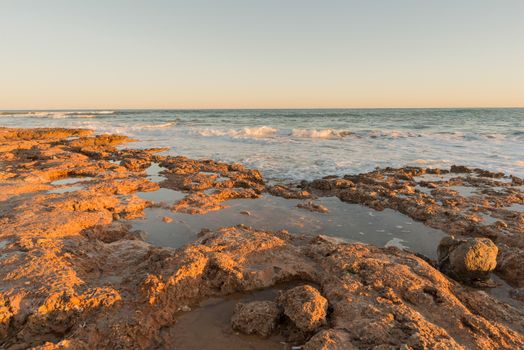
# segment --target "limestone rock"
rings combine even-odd
[[[232,328],[246,334],[257,334],[263,337],[269,337],[274,330],[281,313],[276,303],[271,301],[255,301],[247,303],[238,303],[235,307],[234,313],[231,320]]]
[[[286,316],[296,325],[298,329],[304,332],[311,332],[326,324],[326,318],[328,306],[328,302],[326,298],[324,298],[316,288],[308,285],[302,285],[280,293],[278,300],[279,304],[283,309]]]
[[[498,250],[497,246],[489,238],[477,238],[457,239],[452,236],[442,238],[438,248],[438,262],[441,269],[452,276],[464,281],[485,280],[489,278],[489,273],[495,269]]]
[[[349,334],[345,330],[341,329],[331,329],[327,330],[323,330],[319,332],[310,339],[304,346],[303,350],[356,350],[357,348],[351,344]]]

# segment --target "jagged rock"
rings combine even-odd
[[[308,342],[304,345],[303,350],[357,350],[357,347],[351,344],[351,339],[348,332],[342,329],[331,329],[327,330],[323,330],[314,335]]]
[[[277,322],[281,314],[281,312],[276,303],[271,301],[255,301],[248,303],[237,303],[231,320],[232,328],[246,334],[257,334],[263,337],[268,337],[275,330]]]
[[[303,190],[296,190],[284,185],[275,185],[268,188],[267,189],[269,193],[275,196],[279,196],[288,199],[303,199],[310,198],[311,194],[307,191]]]
[[[324,298],[316,288],[308,285],[299,286],[280,293],[278,300],[279,305],[283,308],[285,314],[296,326],[300,330],[307,333],[313,331],[326,324],[326,318],[328,306],[328,302],[326,298]]]
[[[524,260],[524,215],[515,205],[524,204],[523,178],[479,169],[471,169],[464,166],[453,166],[449,169],[410,167],[377,169],[370,172],[354,175],[346,175],[342,178],[331,176],[311,181],[300,181],[300,189],[309,193],[312,198],[331,196],[337,196],[341,201],[365,205],[377,210],[392,209],[434,228],[442,230],[450,235],[469,237],[484,237],[495,241],[500,252],[496,272],[511,285],[524,287],[524,269],[520,268]],[[293,184],[280,184],[278,190],[269,188],[271,194],[292,198],[286,189],[294,188]]]
[[[448,236],[443,238],[439,244],[438,251],[438,263],[440,268],[446,273],[454,277],[467,282],[487,280],[491,271],[495,270],[498,250],[497,246],[489,239],[485,238],[477,238],[457,239],[452,236]]]
[[[114,163],[125,157],[148,159],[165,166],[173,174],[193,174],[200,171],[219,173],[234,180],[212,184],[216,190],[247,190],[243,195],[254,198],[265,186],[258,172],[211,161],[196,161],[181,157],[153,156],[144,150],[122,151],[114,146],[126,140],[109,137],[88,138],[91,132],[60,129],[30,130],[0,128],[0,303],[0,347],[8,349],[32,348],[39,349],[152,349],[177,348],[177,333],[170,331],[180,314],[208,299],[236,293],[249,297],[254,290],[281,288],[283,281],[317,285],[330,306],[329,324],[310,340],[325,346],[347,333],[353,347],[360,349],[520,349],[524,347],[524,316],[521,310],[449,279],[421,258],[408,252],[289,233],[261,231],[242,226],[202,231],[197,241],[177,249],[154,246],[133,236],[125,225],[111,224],[114,219],[141,216],[145,203],[132,197],[134,192],[158,188],[147,180],[146,176]],[[471,235],[496,235],[498,245],[506,244],[513,249],[503,265],[515,271],[522,266],[517,258],[522,251],[522,216],[503,208],[511,203],[522,203],[522,193],[513,185],[521,182],[513,177],[512,183],[496,182],[507,191],[490,192],[488,199],[461,199],[454,208],[436,205],[436,200],[446,201],[452,190],[433,198],[413,191],[413,176],[438,173],[430,169],[387,169],[360,176],[345,176],[354,186],[332,182],[331,194],[373,206],[389,207],[426,220],[427,224],[454,232],[465,232]],[[489,226],[473,225],[463,210],[485,203],[498,203],[489,211],[506,222],[508,234]],[[81,191],[51,195],[45,191],[54,188],[48,183],[58,178],[92,176]],[[218,202],[243,194],[221,192],[213,198]],[[494,180],[470,176],[467,181],[484,184]],[[437,182],[437,186],[460,185],[456,179]],[[68,137],[80,137],[73,143]],[[195,206],[207,202],[195,200]],[[520,279],[522,274],[510,274]]]

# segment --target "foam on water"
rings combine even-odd
[[[323,129],[318,130],[316,129],[293,129],[290,135],[291,137],[302,138],[310,138],[329,139],[333,139],[342,138],[348,136],[352,134],[352,132],[347,130]]]
[[[114,114],[116,111],[107,111],[95,110],[91,111],[88,110],[84,111],[6,111],[0,112],[0,117],[13,118],[50,118],[54,119],[73,118],[94,118],[98,116],[109,115]]]
[[[229,162],[240,162],[248,166],[260,169],[268,179],[311,179],[334,174],[339,175],[369,171],[377,167],[409,165],[446,168],[455,163],[524,177],[524,109],[402,109],[348,110],[136,110],[124,111],[36,111],[0,112],[0,125],[14,127],[74,127],[91,128],[98,132],[126,134],[140,141],[130,147],[167,147],[172,150],[167,154],[185,155],[194,158],[208,158]]]
[[[199,130],[199,129],[193,130],[194,134],[205,137],[222,136],[228,136],[232,138],[262,138],[273,137],[276,135],[277,129],[267,126],[262,126],[258,127],[245,127],[241,129],[237,130],[233,129],[226,130],[218,129],[210,129],[208,128]]]

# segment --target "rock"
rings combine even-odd
[[[457,165],[452,165],[450,168],[450,172],[455,173],[472,173],[472,170],[465,166]]]
[[[307,192],[313,197],[337,196],[343,202],[361,204],[379,210],[392,209],[434,228],[455,236],[484,237],[496,242],[503,259],[499,255],[497,270],[498,275],[511,285],[524,287],[524,269],[520,269],[524,260],[524,225],[524,213],[511,209],[512,204],[522,204],[524,196],[522,187],[524,180],[512,175],[506,176],[502,173],[495,173],[479,169],[470,169],[464,166],[455,165],[448,169],[410,167],[377,169],[370,172],[354,175],[346,175],[342,178],[329,176],[309,182],[305,181],[300,182],[300,189]],[[289,198],[300,198],[288,192],[296,187],[292,182],[267,189],[274,195],[279,195]],[[480,216],[472,213],[486,213],[497,221],[489,225],[482,221]],[[471,190],[471,195],[464,196],[458,191],[453,190],[452,186],[465,186]]]
[[[488,280],[491,271],[495,270],[498,250],[497,246],[489,238],[475,238],[457,239],[452,236],[448,236],[443,238],[439,244],[438,251],[438,264],[441,270],[455,278],[467,282]]]
[[[168,223],[170,223],[174,220],[170,217],[166,216],[165,215],[162,219],[163,222]]]
[[[341,329],[331,329],[327,330],[323,330],[314,335],[305,345],[302,350],[355,350],[358,348],[351,344],[351,339],[349,335],[345,330]]]
[[[326,298],[323,297],[317,289],[309,285],[303,285],[280,293],[278,300],[279,305],[283,308],[285,314],[295,325],[298,329],[306,333],[315,331],[321,326],[325,325],[328,306],[328,302]]]
[[[223,201],[233,198],[257,198],[265,186],[258,172],[209,160],[197,161],[182,157],[154,156],[143,150],[124,150],[115,146],[125,140],[109,137],[88,138],[93,133],[82,130],[51,129],[0,129],[0,281],[0,328],[0,348],[13,349],[160,349],[165,348],[186,349],[172,327],[184,311],[211,298],[276,288],[286,281],[319,286],[330,307],[329,322],[318,335],[308,332],[312,346],[328,348],[348,335],[352,342],[342,342],[347,348],[372,349],[524,349],[524,314],[521,310],[449,279],[424,260],[411,253],[361,244],[289,234],[283,231],[261,231],[242,226],[202,231],[197,241],[178,248],[154,246],[140,239],[126,226],[112,220],[142,216],[146,203],[133,198],[133,193],[157,188],[142,174],[109,161],[138,158],[162,165],[169,174],[184,176],[171,184],[185,186],[192,180],[198,180],[187,195],[200,194],[213,175],[192,176],[199,172],[210,172],[232,179],[213,184],[212,199],[194,197],[185,203],[184,210],[205,206],[203,210],[218,209]],[[496,270],[508,280],[522,281],[524,214],[506,209],[512,203],[522,203],[522,191],[515,186],[523,182],[514,178],[511,183],[473,176],[459,180],[464,184],[486,188],[485,195],[460,198],[450,192],[436,191],[426,197],[413,192],[414,176],[437,174],[438,170],[411,168],[379,170],[362,175],[343,177],[355,185],[350,187],[329,186],[330,195],[378,208],[391,208],[452,234],[494,237],[501,252]],[[93,176],[84,189],[73,193],[49,194],[50,182],[60,178]],[[474,208],[480,208],[508,224],[503,230],[477,224],[463,214]],[[454,176],[452,180],[434,181],[440,187],[460,185]],[[287,326],[301,334],[289,317],[284,317],[281,332]],[[290,299],[285,302],[289,309],[296,302],[299,315],[306,304]],[[459,205],[445,207],[449,195]],[[493,186],[506,187],[506,191],[495,191]],[[322,194],[320,189],[311,189],[315,196]],[[304,344],[308,339],[300,339],[296,344]],[[207,332],[203,321],[202,332]]]
[[[303,190],[295,190],[291,188],[289,187],[291,186],[279,185],[275,185],[273,186],[272,186],[267,189],[269,193],[275,196],[279,196],[288,199],[303,199],[310,198],[311,194],[307,191]]]
[[[251,216],[251,213],[248,211],[241,211],[240,214],[248,216]]]
[[[312,201],[305,201],[307,202],[297,204],[297,207],[308,210],[314,212],[324,213],[328,213],[329,211],[330,210],[326,207],[320,204],[315,203]]]
[[[263,337],[269,337],[276,327],[277,322],[281,314],[281,312],[276,303],[271,301],[255,301],[247,303],[237,303],[231,320],[231,324],[234,329],[245,334],[257,334]]]

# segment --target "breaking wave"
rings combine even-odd
[[[352,132],[347,130],[327,129],[293,129],[290,135],[291,137],[300,138],[307,138],[330,139],[336,139],[345,137],[353,134]]]
[[[278,130],[274,128],[267,126],[261,126],[259,127],[247,127],[240,129],[232,129],[226,130],[214,129],[210,129],[194,130],[193,132],[198,135],[206,137],[221,136],[227,136],[235,138],[266,138],[275,137]]]
[[[8,111],[0,112],[0,116],[5,117],[14,117],[37,118],[50,118],[54,119],[73,118],[95,118],[99,116],[111,115],[115,113],[115,111],[109,110],[96,110],[94,111],[31,111],[27,112],[23,111]]]
[[[281,130],[268,126],[260,126],[258,127],[246,127],[239,129],[230,129],[226,130],[222,129],[212,129],[208,128],[199,130],[193,130],[193,133],[199,136],[208,137],[220,137],[224,136],[234,138],[296,138],[307,138],[330,139],[338,139],[354,134],[347,130],[325,129],[303,129]]]

